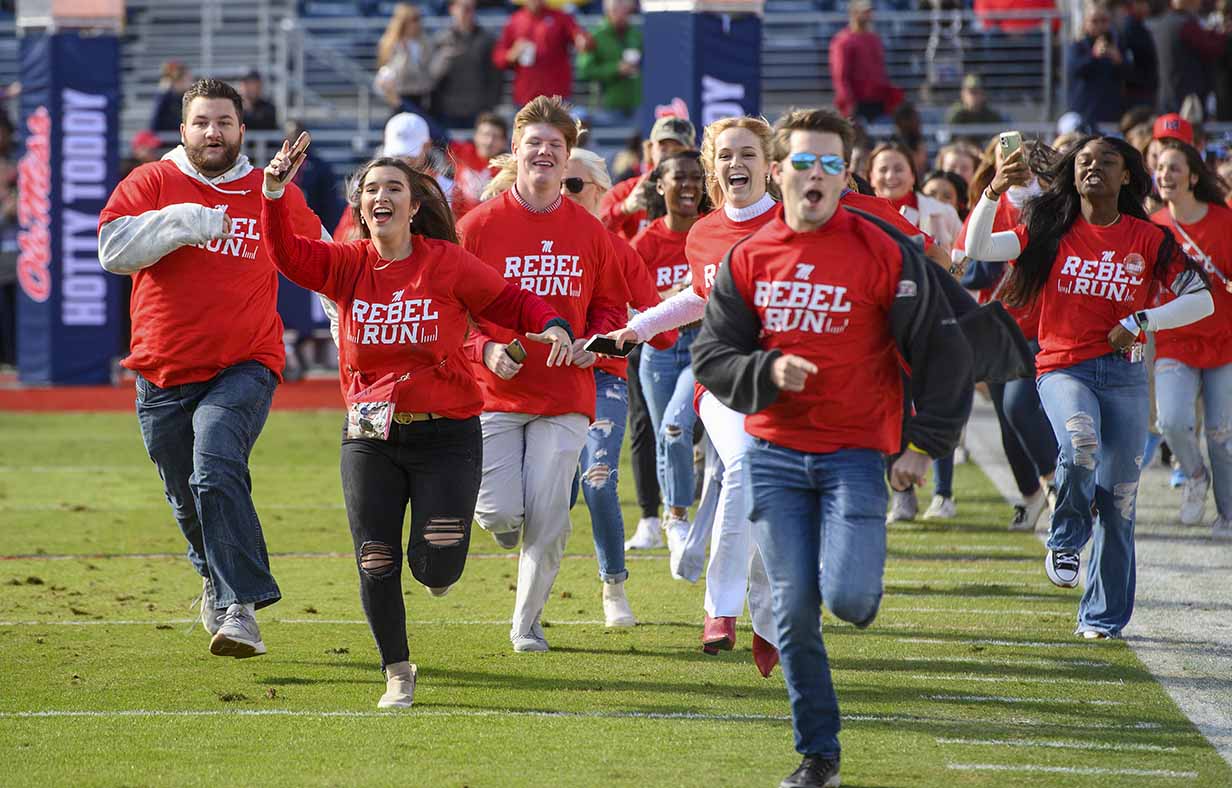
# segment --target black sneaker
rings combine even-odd
[[[1045,563],[1046,573],[1049,579],[1054,585],[1064,588],[1072,588],[1077,586],[1079,580],[1080,558],[1079,554],[1075,552],[1058,551],[1048,550]]]
[[[839,758],[826,758],[819,756],[810,756],[806,755],[797,769],[780,783],[780,788],[836,788],[840,787]]]

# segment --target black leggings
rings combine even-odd
[[[410,535],[406,550],[407,562],[416,581],[433,589],[448,586],[459,580],[465,566],[471,526],[482,473],[482,432],[478,417],[462,420],[443,419],[392,426],[389,439],[343,439],[340,460],[343,491],[359,572],[361,602],[380,653],[382,666],[409,660],[406,630],[406,617],[401,582],[402,528],[408,502],[411,507]]]
[[[656,466],[656,441],[655,434],[641,387],[638,371],[642,347],[637,347],[628,358],[627,370],[628,378],[628,410],[631,463],[636,495],[643,519],[660,517],[661,492],[659,487]]]

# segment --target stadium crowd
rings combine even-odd
[[[977,74],[966,76],[949,124],[1002,124],[992,137],[959,136],[930,153],[916,109],[888,79],[870,2],[850,3],[850,24],[830,45],[836,107],[791,110],[776,120],[730,116],[698,129],[687,116],[659,116],[645,141],[610,162],[587,148],[586,128],[567,101],[574,67],[601,85],[599,111],[586,113],[586,124],[628,124],[641,104],[641,41],[630,0],[604,0],[604,21],[592,32],[541,0],[528,0],[496,38],[475,26],[475,0],[451,0],[449,28],[427,38],[418,6],[398,5],[381,40],[374,84],[391,107],[380,151],[343,181],[311,150],[311,130],[290,122],[285,143],[268,163],[241,154],[245,130],[278,125],[255,70],[234,87],[169,62],[150,128],[179,130],[182,144],[163,155],[155,135],[140,133],[98,228],[101,266],[131,280],[131,353],[122,363],[136,375],[138,425],[202,583],[201,616],[214,655],[248,657],[266,653],[255,611],[279,601],[247,469],[278,382],[323,349],[287,342],[277,303],[288,282],[320,295],[346,410],[339,458],[362,603],[386,680],[380,708],[411,707],[417,678],[407,643],[402,564],[437,598],[461,581],[475,522],[502,549],[520,551],[509,647],[520,654],[550,649],[541,621],[568,541],[572,507],[588,507],[606,626],[635,626],[625,552],[668,547],[670,576],[693,585],[705,574],[696,638],[707,655],[733,650],[746,603],[753,626],[753,663],[764,677],[782,664],[801,764],[782,786],[838,785],[839,710],[819,623],[821,607],[861,628],[872,624],[881,603],[888,523],[954,518],[963,497],[954,477],[974,396],[991,400],[1020,497],[1007,529],[1048,531],[1044,573],[1058,587],[1078,587],[1084,547],[1091,545],[1074,633],[1085,641],[1119,637],[1134,611],[1134,509],[1140,472],[1160,452],[1174,466],[1179,523],[1203,524],[1213,490],[1213,537],[1232,539],[1232,226],[1226,152],[1203,134],[1203,121],[1223,117],[1229,45],[1222,16],[1200,18],[1193,0],[1175,0],[1160,14],[1144,2],[1088,2],[1072,54],[1069,108],[1052,139],[1024,138],[989,103]],[[628,539],[616,490],[626,432],[640,516]],[[12,208],[7,129],[0,123],[0,223]],[[498,70],[513,70],[514,117],[494,113]],[[892,121],[894,136],[870,140],[866,125]],[[921,514],[916,491],[931,474],[933,495]]]

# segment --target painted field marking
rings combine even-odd
[[[982,739],[951,738],[936,738],[935,743],[946,745],[981,746],[1000,746],[1034,748],[1045,748],[1110,751],[1121,752],[1137,751],[1146,752],[1177,752],[1179,748],[1171,746],[1129,743],[1116,744],[1095,742],[1017,739],[990,740]]]
[[[1124,701],[1102,700],[1078,700],[1067,698],[1027,698],[1012,696],[975,695],[930,695],[926,694],[918,696],[923,699],[941,701],[957,701],[977,703],[1030,703],[1053,704],[1081,704],[1103,706],[1119,706],[1124,705]]]
[[[978,764],[948,763],[947,768],[952,770],[1045,773],[1114,776],[1160,777],[1182,779],[1197,779],[1199,772],[1188,771],[1154,770],[1123,768],[1076,767],[993,764]]]
[[[1089,644],[1083,643],[1042,642],[1038,641],[1014,641],[990,639],[975,639],[953,640],[926,638],[899,638],[896,642],[912,644],[943,645],[967,645],[1004,646],[1034,648],[1064,648],[1089,647]]]
[[[1021,609],[968,608],[924,607],[907,607],[885,606],[880,609],[881,613],[932,614],[981,615],[1013,615],[1036,616],[1073,615],[1072,607],[1062,610]]]
[[[911,675],[909,679],[924,681],[955,681],[993,683],[1069,684],[1077,684],[1107,686],[1125,686],[1125,682],[1121,680],[1099,680],[1063,677],[1020,677],[1012,676],[994,677],[969,674],[930,674],[926,675]]]

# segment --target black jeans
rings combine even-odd
[[[382,666],[409,660],[405,609],[401,583],[401,562],[403,523],[408,502],[411,508],[410,534],[406,549],[407,562],[415,579],[431,589],[455,584],[463,572],[482,471],[482,433],[478,417],[463,420],[444,419],[392,425],[389,439],[343,439],[340,460],[343,492],[356,555],[362,605],[381,656]]]
[[[640,346],[629,355],[627,364],[628,384],[628,425],[632,471],[637,500],[643,518],[656,518],[660,516],[661,494],[657,474],[655,433],[640,384],[639,369],[641,350]]]

